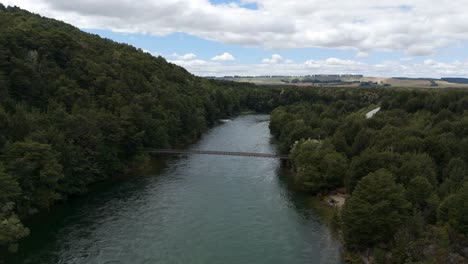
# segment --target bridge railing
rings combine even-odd
[[[242,152],[221,151],[211,150],[189,150],[169,149],[148,149],[150,150],[146,150],[146,152],[158,154],[194,154],[215,155],[238,156],[254,157],[271,158],[283,159],[286,160],[290,158],[288,156],[280,155],[269,153],[264,153]]]

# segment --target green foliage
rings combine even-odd
[[[465,162],[460,158],[452,158],[447,166],[444,170],[443,174],[445,179],[440,188],[440,193],[444,196],[451,193],[455,193],[457,190],[463,186],[463,183],[468,182],[468,169]]]
[[[436,186],[438,185],[437,176],[437,170],[436,166],[429,155],[425,153],[417,153],[419,154],[411,153],[407,153],[402,157],[403,161],[398,171],[398,177],[400,182],[407,184],[416,176],[421,176],[425,178],[431,185]]]
[[[433,187],[427,179],[427,178],[421,176],[417,176],[411,180],[407,186],[406,192],[406,196],[409,201],[415,206],[421,207],[425,205],[426,200],[430,197]]]
[[[359,182],[351,197],[347,202],[343,211],[344,235],[348,246],[356,248],[363,247],[371,247],[383,242],[389,242],[393,237],[393,235],[404,221],[408,214],[409,204],[405,198],[403,187],[395,183],[394,176],[389,172],[385,170],[378,170],[377,172],[367,175]]]
[[[295,181],[309,191],[315,193],[335,188],[342,185],[344,179],[348,161],[344,155],[337,152],[323,143],[317,140],[307,140],[302,140],[296,143],[291,153],[292,159],[297,172],[295,176]]]
[[[440,206],[439,213],[439,220],[446,221],[459,232],[468,237],[468,183],[465,183],[463,187],[459,189],[456,193],[449,196],[444,200]]]
[[[423,262],[434,259],[438,263],[447,262],[449,258],[467,257],[465,247],[459,246],[458,237],[466,235],[466,198],[461,190],[468,179],[468,92],[464,90],[435,90],[425,91],[398,89],[390,90],[356,90],[349,88],[345,91],[328,88],[328,95],[318,89],[316,96],[276,108],[272,113],[270,128],[285,153],[290,152],[291,163],[295,172],[294,180],[301,188],[313,193],[325,192],[341,187],[346,187],[348,193],[353,193],[346,203],[356,203],[356,189],[368,175],[384,169],[393,175],[399,190],[399,194],[412,205],[406,218],[402,217],[390,227],[385,227],[385,234],[379,233],[378,227],[367,233],[367,226],[374,227],[385,220],[375,217],[373,204],[387,197],[383,193],[370,203],[373,193],[365,194],[361,192],[362,211],[356,208],[354,217],[343,217],[343,224],[346,228],[346,240],[353,248],[371,247],[384,263]],[[380,104],[382,110],[370,119],[365,119],[364,114],[375,104]],[[447,230],[454,232],[449,236],[435,235],[433,230]],[[329,153],[334,157],[336,152],[343,158],[334,158],[331,162],[325,158]],[[327,174],[326,167],[336,169]],[[330,175],[340,176],[330,181]]]
[[[0,246],[10,245],[9,246],[13,245],[20,239],[28,235],[29,233],[29,229],[25,228],[16,214],[12,213],[13,211],[13,203],[2,204],[2,206],[0,209]]]
[[[17,142],[6,146],[2,158],[4,162],[6,170],[19,184],[22,190],[22,195],[18,204],[21,213],[26,213],[34,212],[38,209],[46,209],[50,207],[54,201],[61,197],[57,191],[58,187],[58,182],[63,176],[62,167],[58,162],[57,158],[58,154],[52,150],[51,146],[34,142]]]
[[[269,111],[278,104],[280,90],[266,90],[247,84],[220,82],[199,78],[160,57],[154,57],[138,49],[85,33],[74,27],[55,20],[45,18],[14,7],[1,7],[0,12],[0,110],[0,161],[3,165],[0,171],[0,220],[2,225],[0,231],[0,245],[13,245],[18,239],[27,235],[27,230],[21,224],[20,219],[40,210],[50,208],[57,200],[86,191],[88,184],[124,173],[144,158],[141,151],[146,148],[167,148],[183,146],[196,140],[208,127],[213,125],[221,118],[233,115],[246,108],[263,111]]]
[[[344,212],[345,235],[348,243],[354,247],[373,246],[380,242],[408,244],[412,253],[395,252],[396,262],[412,254],[411,261],[422,261],[425,257],[418,249],[419,245],[427,246],[441,237],[447,238],[448,246],[439,246],[447,252],[455,242],[450,235],[433,235],[436,222],[466,236],[467,214],[466,208],[468,149],[468,92],[460,90],[440,90],[420,91],[400,89],[332,88],[282,88],[260,87],[248,84],[204,79],[192,75],[182,68],[130,46],[106,40],[55,20],[47,19],[13,7],[0,6],[0,130],[0,241],[0,245],[13,245],[30,232],[20,223],[20,218],[52,205],[57,200],[85,191],[88,184],[124,173],[144,158],[141,151],[146,148],[168,148],[182,146],[195,140],[219,119],[247,110],[271,113],[270,130],[278,141],[281,153],[290,154],[297,185],[313,194],[345,186],[352,195]],[[381,111],[370,119],[364,119],[365,110],[374,105],[381,105]],[[404,232],[398,229],[407,217],[417,223]],[[407,205],[405,198],[411,201],[413,216]],[[426,239],[410,243],[412,236]]]
[[[23,226],[18,217],[14,212],[15,200],[20,194],[21,190],[18,183],[11,176],[4,172],[3,168],[0,163],[0,246],[13,245],[21,238],[29,234],[29,230]]]
[[[397,153],[390,151],[380,151],[376,149],[366,149],[362,154],[358,156],[354,156],[350,165],[348,173],[349,176],[347,180],[347,188],[351,193],[360,180],[370,172],[373,172],[378,170],[384,168],[393,173],[396,173],[401,163],[401,155]]]
[[[17,181],[12,177],[6,173],[5,172],[3,167],[0,163],[0,204],[5,204],[12,201],[18,197],[21,193],[21,190]]]

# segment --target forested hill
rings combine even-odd
[[[85,33],[74,27],[58,21],[42,17],[14,7],[0,5],[0,246],[10,246],[29,232],[19,220],[40,210],[49,208],[52,204],[73,194],[85,191],[88,184],[122,172],[143,162],[146,157],[141,155],[140,150],[145,147],[174,147],[196,140],[204,130],[218,119],[239,112],[242,106],[239,89],[248,84],[221,83],[197,78],[182,68],[130,46],[103,39],[96,35]]]
[[[349,263],[363,263],[362,256],[372,256],[374,263],[468,263],[468,92],[463,90],[454,91],[432,90],[427,91],[382,89],[373,89],[373,95],[354,90],[358,96],[346,96],[345,101],[337,97],[331,100],[308,100],[278,107],[271,113],[270,131],[277,139],[281,150],[289,155],[294,173],[291,178],[297,186],[310,193],[326,195],[337,190],[348,192],[347,198],[342,210],[337,212],[332,218],[341,229],[345,247],[347,251],[346,258]],[[371,117],[365,114],[374,109],[381,110]],[[346,89],[348,95],[353,89]]]

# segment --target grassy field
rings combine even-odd
[[[301,76],[271,76],[273,77],[264,76],[262,77],[239,77],[219,78],[222,79],[240,82],[247,82],[259,85],[285,85],[300,86],[323,87],[358,87],[366,84],[372,87],[401,87],[410,88],[433,89],[465,88],[468,88],[468,84],[464,84],[450,83],[446,81],[435,79],[388,78],[382,77],[348,77],[348,76],[336,78],[319,78],[320,82],[312,83],[314,82],[302,82],[307,77]]]

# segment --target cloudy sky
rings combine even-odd
[[[435,1],[431,0],[271,0],[137,0],[0,0],[4,5],[15,5],[39,14],[65,21],[87,31],[121,42],[128,43],[155,55],[160,55],[198,75],[207,76],[242,75],[255,75],[354,74],[373,76],[444,77],[451,76],[468,77],[468,0]]]

